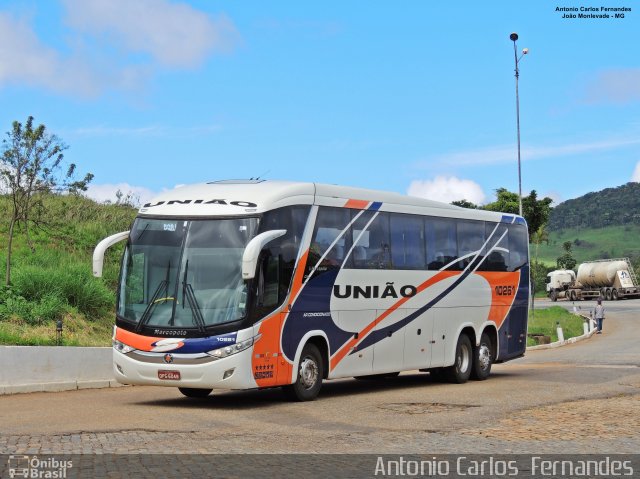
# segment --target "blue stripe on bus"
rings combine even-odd
[[[369,206],[368,210],[375,211],[376,211],[382,206],[382,202],[374,202]]]

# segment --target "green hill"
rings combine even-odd
[[[103,279],[94,278],[91,273],[91,260],[93,248],[103,237],[128,229],[137,211],[129,205],[99,204],[85,197],[73,195],[48,195],[42,198],[47,212],[40,227],[30,227],[33,250],[28,244],[23,230],[19,230],[14,240],[11,287],[7,287],[4,282],[7,250],[7,220],[0,224],[0,344],[54,344],[56,320],[63,319],[63,343],[73,345],[109,345],[114,316],[115,290],[122,245],[113,248],[107,252]],[[8,197],[0,196],[0,218],[7,219],[9,208]]]
[[[640,225],[640,183],[630,182],[624,185],[614,188],[608,188],[598,192],[592,192],[577,198],[566,201],[553,208],[549,220],[548,230],[561,232],[568,229],[582,229],[607,228],[613,226]]]
[[[569,240],[572,244],[572,254],[578,263],[591,260],[624,257],[629,257],[633,259],[640,258],[640,225],[627,225],[625,226],[611,226],[603,228],[575,228],[558,231],[551,231],[549,235],[549,244],[542,243],[539,248],[539,260],[550,266],[555,266],[557,257],[564,253],[562,245]],[[531,245],[531,255],[534,256],[536,245]]]
[[[598,192],[592,192],[575,199],[565,201],[552,209],[547,229],[549,236],[549,242],[531,246],[532,261],[538,251],[538,261],[542,263],[549,269],[556,269],[556,259],[564,253],[563,244],[568,241],[572,246],[572,254],[578,264],[589,260],[629,257],[634,265],[637,273],[640,274],[640,236],[640,183],[629,183],[615,188],[608,188]],[[541,278],[536,281],[538,291],[544,291],[543,277],[547,272],[537,271]]]

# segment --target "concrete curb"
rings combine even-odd
[[[569,338],[563,341],[557,341],[553,343],[533,346],[530,346],[525,349],[528,351],[543,350],[548,349],[552,349],[575,343],[589,338],[597,332],[596,328],[594,328],[587,333],[580,336]],[[591,319],[583,315],[582,316],[589,321],[591,321]]]
[[[53,392],[94,388],[105,388],[122,386],[114,380],[112,366],[112,349],[108,347],[68,347],[34,346],[0,346],[0,395],[39,392]]]

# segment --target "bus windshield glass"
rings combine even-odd
[[[242,319],[246,313],[247,291],[241,273],[242,255],[247,244],[254,235],[258,224],[258,218],[214,219],[199,220],[151,219],[138,218],[133,225],[123,258],[118,300],[118,316],[127,321],[137,323],[138,328],[145,326],[157,327],[198,329],[204,332],[205,328]]]

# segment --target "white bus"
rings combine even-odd
[[[142,207],[130,230],[102,240],[94,252],[94,275],[101,276],[104,251],[117,241],[127,240],[121,268],[113,342],[113,366],[116,379],[125,384],[175,386],[188,397],[204,397],[214,389],[249,389],[281,386],[293,400],[314,400],[324,379],[395,375],[404,370],[429,371],[431,375],[462,384],[470,377],[482,380],[489,375],[492,364],[522,356],[525,352],[529,293],[528,235],[525,221],[520,216],[468,209],[393,193],[321,184],[257,180],[233,180],[186,186],[164,193]]]

